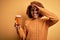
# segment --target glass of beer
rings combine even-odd
[[[22,19],[21,21],[21,15],[16,15],[15,18],[15,26],[17,29],[20,28],[21,24]]]

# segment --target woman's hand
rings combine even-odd
[[[15,22],[14,27],[16,27],[16,29],[20,29],[20,27],[21,25],[16,23]]]
[[[35,7],[39,8],[39,6],[35,4],[31,4],[32,7],[34,8]]]

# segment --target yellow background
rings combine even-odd
[[[1,8],[0,13],[0,40],[5,40],[3,39],[10,40],[17,40],[18,37],[14,26],[15,20],[14,19],[16,14],[21,14],[23,18],[27,18],[26,13],[27,6],[31,3],[30,2],[34,1],[35,0],[0,0],[0,10]],[[42,3],[46,9],[54,13],[60,18],[60,0],[36,0]],[[49,28],[48,33],[48,38],[46,39],[51,40],[60,40],[60,21],[54,25],[53,26]]]

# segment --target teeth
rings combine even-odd
[[[33,14],[36,15],[38,14]]]

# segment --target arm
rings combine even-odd
[[[23,40],[25,39],[25,34],[23,29],[20,24],[16,24],[16,22],[14,26],[16,27],[18,36],[22,39],[20,40],[24,39]]]
[[[21,25],[20,28],[18,30],[21,38],[23,38],[23,40],[27,40],[26,39],[28,32],[27,28],[26,27],[27,21],[25,21],[24,24],[24,28],[22,29]]]
[[[28,31],[27,26],[29,22],[28,20],[25,20],[24,28],[25,38],[24,39],[26,40],[27,34],[28,36]]]
[[[39,10],[39,11],[42,15],[47,17],[47,20],[45,19],[48,26],[50,26],[56,23],[56,21],[57,23],[59,19],[58,18],[55,14],[49,11],[44,8],[38,7],[40,6],[35,5]]]
[[[28,33],[25,25],[24,28],[24,34],[25,32],[24,40],[26,40],[27,34]]]
[[[25,38],[25,34],[23,29],[22,28],[21,26],[19,29],[18,27],[18,30],[20,38],[22,38],[24,40]]]

